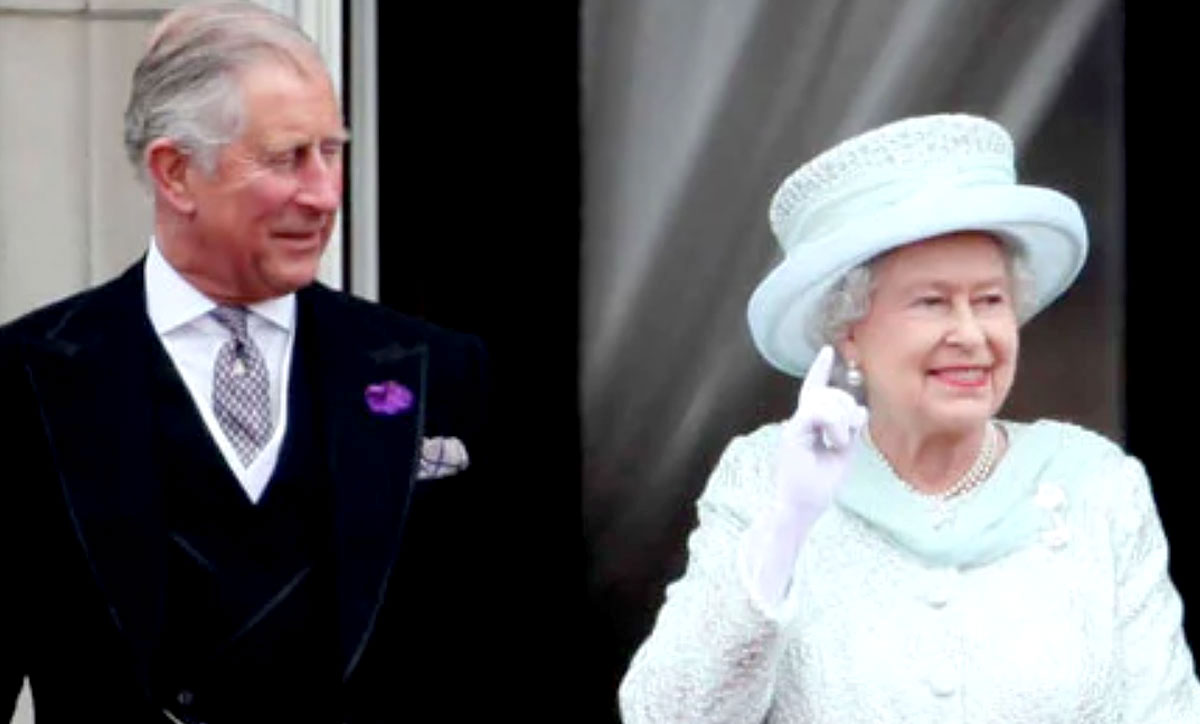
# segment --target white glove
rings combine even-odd
[[[815,521],[832,503],[848,467],[852,444],[858,432],[867,423],[867,411],[846,392],[828,385],[834,358],[833,349],[827,345],[820,350],[802,384],[795,413],[783,424],[774,473],[774,496],[771,507],[751,525],[742,544],[743,571],[753,595],[764,608],[773,610],[786,595],[801,545]]]
[[[801,514],[812,513],[814,518],[830,506],[848,467],[851,446],[859,430],[867,423],[867,411],[847,392],[828,385],[834,358],[832,347],[825,345],[819,352],[802,384],[795,413],[783,424],[775,471],[776,504]]]

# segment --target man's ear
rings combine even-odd
[[[146,165],[148,176],[159,197],[181,214],[190,214],[196,209],[188,172],[193,160],[192,156],[174,141],[166,138],[158,138],[151,142],[145,150]]]

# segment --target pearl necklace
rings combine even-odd
[[[973,464],[954,484],[944,491],[936,493],[929,493],[922,491],[899,475],[890,462],[877,447],[870,435],[869,426],[863,427],[863,438],[866,444],[882,462],[891,474],[904,485],[908,491],[929,501],[934,520],[934,527],[941,528],[950,522],[951,515],[950,504],[956,499],[960,499],[973,490],[990,475],[995,465],[998,446],[999,433],[996,425],[989,421],[985,430],[984,437],[980,450]]]

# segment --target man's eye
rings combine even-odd
[[[304,151],[303,147],[280,152],[268,155],[268,164],[274,168],[284,170],[288,170],[296,168],[302,163]]]
[[[327,143],[321,145],[321,153],[323,158],[327,161],[333,161],[340,160],[344,153],[344,144],[340,143]]]

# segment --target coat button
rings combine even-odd
[[[181,689],[176,696],[176,701],[182,706],[190,706],[194,700],[194,696],[193,692],[187,689]]]
[[[955,693],[956,689],[955,680],[951,672],[947,671],[937,671],[930,678],[929,683],[932,693],[939,697],[948,697]]]
[[[929,606],[939,609],[947,605],[950,599],[950,591],[944,586],[939,585],[931,589],[926,596],[926,601]]]
[[[1035,504],[1047,511],[1052,512],[1060,512],[1066,505],[1066,497],[1062,487],[1054,483],[1042,483],[1039,488],[1035,496]]]
[[[1058,527],[1043,532],[1042,536],[1043,540],[1047,546],[1056,551],[1060,550],[1066,546],[1070,540],[1070,530],[1060,522]]]

